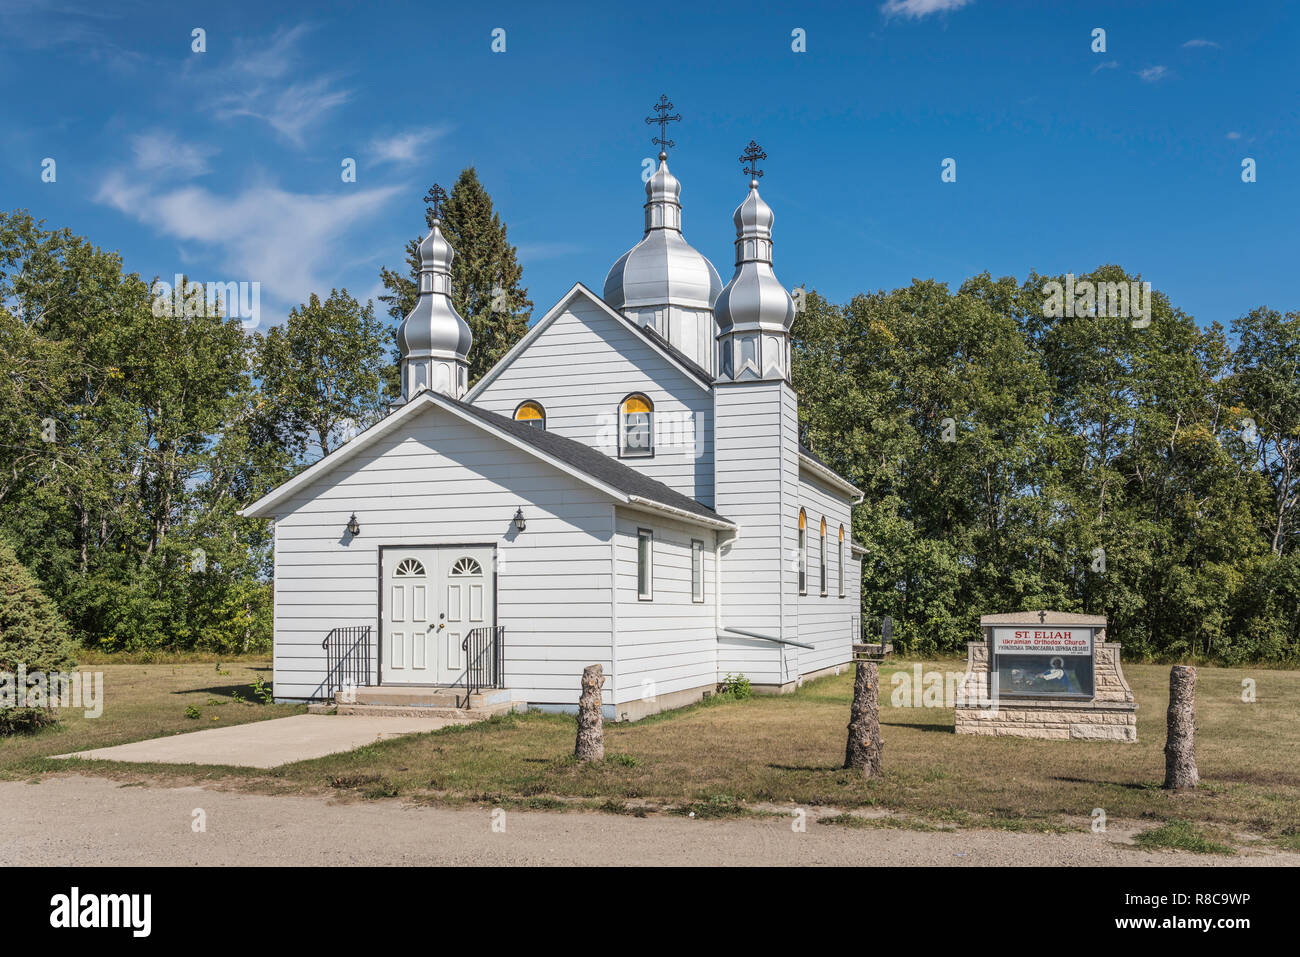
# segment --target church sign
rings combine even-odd
[[[992,648],[998,693],[1017,696],[1039,696],[1093,698],[1093,627],[1040,626],[1036,627],[992,627]]]
[[[982,640],[969,642],[967,668],[963,685],[967,695],[955,707],[955,731],[960,734],[1025,737],[1042,739],[1136,741],[1136,701],[1122,673],[1119,644],[1108,640],[1106,617],[1076,613],[1037,610],[983,615],[980,620]]]

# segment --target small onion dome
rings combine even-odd
[[[611,307],[621,310],[637,310],[649,307],[675,306],[690,309],[711,309],[722,287],[720,277],[710,261],[685,240],[681,230],[680,182],[668,171],[666,153],[661,152],[657,169],[646,183],[645,232],[643,239],[617,261],[609,271],[603,287],[603,298]]]
[[[773,212],[759,194],[757,179],[751,180],[749,193],[732,215],[736,229],[736,271],[715,302],[715,316],[721,333],[737,330],[760,330],[789,332],[796,315],[792,298],[776,277],[772,267],[772,240]]]
[[[466,361],[472,344],[472,333],[467,323],[457,312],[451,301],[451,280],[450,269],[455,253],[443,234],[438,220],[434,220],[430,232],[420,244],[418,250],[420,261],[418,297],[415,307],[399,327],[398,344],[402,358],[451,358]]]

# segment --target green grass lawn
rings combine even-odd
[[[1128,665],[1124,669],[1138,699],[1138,744],[955,736],[951,709],[894,708],[888,704],[890,675],[912,662],[887,663],[882,669],[884,777],[869,782],[841,768],[852,686],[852,671],[810,683],[794,695],[711,702],[633,723],[606,725],[606,762],[582,766],[571,759],[575,729],[573,717],[532,713],[386,741],[350,752],[268,770],[47,760],[48,755],[208,727],[298,713],[301,707],[236,703],[233,693],[251,700],[251,681],[260,674],[269,679],[263,663],[239,662],[219,676],[212,664],[105,665],[107,705],[102,719],[68,716],[58,728],[0,743],[0,777],[28,777],[72,768],[121,778],[173,783],[203,781],[264,792],[326,791],[364,798],[540,807],[580,806],[635,813],[665,809],[715,816],[774,806],[893,810],[920,826],[983,826],[1039,830],[1086,828],[1095,807],[1113,821],[1176,822],[1217,835],[1247,832],[1293,848],[1300,829],[1300,671],[1199,668],[1197,753],[1202,785],[1196,792],[1172,795],[1161,790],[1168,665]],[[1242,678],[1255,679],[1257,702],[1241,701]],[[961,670],[960,661],[935,664],[941,670]],[[184,717],[190,704],[202,712],[198,721]]]
[[[0,738],[0,778],[22,777],[36,766],[62,766],[64,762],[39,762],[40,757],[114,745],[179,733],[301,713],[306,709],[299,705],[264,705],[257,699],[253,683],[259,680],[269,685],[272,676],[269,658],[242,658],[232,663],[201,662],[134,664],[111,664],[82,661],[77,671],[104,673],[103,712],[99,718],[86,718],[78,708],[59,712],[59,724],[40,733]],[[198,718],[187,718],[186,709],[192,706],[198,710]]]

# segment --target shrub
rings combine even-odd
[[[739,700],[749,699],[752,695],[752,687],[749,679],[742,674],[732,674],[728,673],[719,686],[719,694],[729,696],[734,699]]]
[[[16,707],[14,708],[0,709],[0,737],[23,733],[32,733],[55,722],[52,710],[46,708]]]
[[[73,667],[73,646],[68,627],[55,606],[43,593],[37,580],[19,560],[12,547],[0,540],[0,675],[0,692],[14,705],[18,667],[23,665],[27,673],[63,671]],[[55,721],[51,708],[4,707],[4,698],[0,696],[0,735],[36,730]]]

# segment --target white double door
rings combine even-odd
[[[462,644],[471,629],[492,625],[494,608],[492,558],[493,546],[385,546],[382,564],[383,616],[381,659],[381,684],[457,684],[464,678],[467,654]]]

